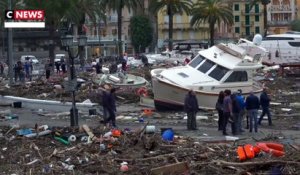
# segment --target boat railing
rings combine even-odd
[[[244,57],[244,55],[230,48],[223,44],[220,44],[216,45],[216,47],[232,55],[241,59],[245,58]]]

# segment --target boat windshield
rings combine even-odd
[[[207,60],[197,69],[203,73],[205,73],[215,65],[215,63],[209,60]]]
[[[206,58],[199,54],[194,58],[193,59],[189,64],[191,67],[195,68]]]
[[[219,81],[223,78],[223,76],[230,70],[222,66],[218,65],[209,73],[209,76]]]

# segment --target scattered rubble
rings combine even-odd
[[[280,157],[274,157],[269,154],[262,152],[252,159],[241,162],[237,156],[237,147],[246,144],[242,141],[222,142],[218,143],[200,142],[188,137],[174,136],[174,140],[163,141],[162,136],[158,133],[146,134],[145,129],[148,123],[146,123],[143,128],[134,130],[125,129],[123,130],[118,130],[119,134],[114,134],[115,131],[104,128],[89,128],[86,124],[78,129],[68,128],[51,128],[51,132],[46,135],[42,135],[38,134],[29,138],[16,134],[16,130],[12,131],[6,134],[10,127],[2,127],[0,141],[0,174],[40,174],[44,173],[53,174],[63,174],[67,173],[78,174],[121,174],[125,172],[129,174],[261,174],[270,173],[274,169],[280,167],[279,171],[285,174],[300,174],[300,158],[299,145],[284,144],[285,155]],[[277,142],[280,140],[274,139],[268,141]],[[40,133],[44,131],[31,129]],[[76,137],[72,141],[70,137]]]

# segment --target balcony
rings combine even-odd
[[[261,15],[264,13],[262,12],[256,12],[253,10],[249,11],[251,12],[245,12],[247,11],[243,10],[241,11],[242,15]]]
[[[268,21],[268,25],[271,26],[285,26],[290,25],[291,21],[289,20],[280,21],[276,21],[272,20],[274,21]]]
[[[290,5],[281,5],[283,6],[279,5],[273,5],[268,9],[271,13],[278,12],[286,12],[284,13],[291,12],[292,14],[292,9]]]
[[[173,30],[187,30],[192,28],[190,25],[190,23],[173,23]],[[169,28],[169,24],[167,23],[162,23],[164,24],[159,24],[159,28],[161,28],[163,30],[168,30]]]
[[[250,27],[254,26],[254,22],[253,21],[249,22],[241,21],[242,28],[243,27]]]

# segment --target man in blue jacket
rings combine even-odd
[[[273,126],[272,125],[271,115],[269,109],[270,102],[270,98],[267,93],[267,88],[264,88],[263,91],[260,96],[260,104],[262,108],[262,113],[259,119],[258,124],[261,125],[261,122],[265,114],[267,114],[268,118],[268,122],[269,126]]]
[[[257,131],[257,117],[259,106],[259,101],[258,97],[253,94],[253,92],[251,92],[249,96],[246,99],[246,107],[248,114],[248,115],[250,119],[250,126],[249,131],[252,132],[253,128],[253,123],[254,125],[254,129],[256,133]]]
[[[239,103],[240,110],[238,118],[237,123],[238,132],[244,132],[242,125],[244,116],[245,114],[245,100],[243,96],[242,95],[242,91],[243,90],[239,89],[236,98],[237,96],[238,105]]]

